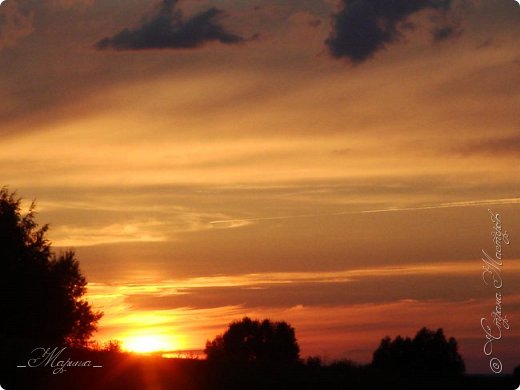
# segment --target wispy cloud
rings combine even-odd
[[[62,225],[54,229],[52,235],[54,239],[54,244],[59,247],[78,247],[88,245],[95,245],[111,243],[138,242],[162,242],[167,240],[167,236],[164,235],[164,231],[160,231],[163,224],[157,221],[150,220],[146,221],[139,221],[116,224],[101,227],[83,227]]]
[[[481,155],[491,155],[496,158],[505,157],[516,156],[520,155],[520,135],[512,135],[505,137],[501,136],[485,139],[481,139],[477,141],[469,142],[461,147],[454,148],[453,150],[464,155],[474,155],[472,154]]]
[[[224,306],[267,307],[289,307],[299,305],[336,305],[409,299],[445,299],[462,300],[482,295],[478,283],[472,288],[461,289],[456,285],[475,273],[475,261],[469,262],[445,262],[396,266],[386,266],[323,272],[277,272],[235,275],[224,275],[166,280],[148,283],[118,284],[94,283],[90,285],[90,297],[95,300],[120,300],[120,304],[127,304],[134,310],[162,310],[184,308],[203,308]],[[519,276],[520,266],[512,263],[507,266],[511,278]],[[381,294],[384,286],[392,286],[386,294]],[[406,285],[417,285],[414,289],[403,288]],[[376,292],[373,288],[374,284],[382,286]],[[438,282],[439,279],[445,280],[441,286]],[[447,295],[441,291],[449,291]]]
[[[471,207],[498,205],[520,204],[520,198],[508,198],[504,199],[496,199],[454,202],[442,203],[421,206],[401,207],[368,210],[356,211],[350,211],[331,213],[290,215],[267,217],[240,219],[221,220],[211,221],[210,223],[220,228],[246,226],[250,223],[258,222],[262,221],[281,220],[291,219],[336,216],[356,214],[361,214],[382,213],[408,211],[431,210],[448,208]]]

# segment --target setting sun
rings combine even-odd
[[[164,335],[138,335],[136,336],[130,336],[124,339],[123,340],[123,349],[127,350],[131,352],[142,353],[146,353],[162,351],[170,351],[178,349],[177,345],[171,337]]]

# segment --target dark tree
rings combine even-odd
[[[446,339],[442,329],[435,331],[425,328],[421,328],[413,339],[398,336],[392,341],[388,336],[382,340],[380,345],[373,355],[372,366],[376,369],[388,372],[404,375],[435,376],[450,376],[463,374],[465,370],[465,365],[461,356],[458,352],[457,341],[453,338]]]
[[[26,214],[21,212],[21,201],[3,187],[0,191],[0,312],[2,316],[0,323],[0,341],[2,345],[23,346],[29,348],[66,345],[73,346],[85,346],[96,329],[96,325],[103,313],[93,311],[91,306],[83,297],[86,292],[86,279],[81,273],[74,252],[70,251],[57,255],[52,252],[51,244],[47,238],[48,225],[40,226],[35,222],[34,202]]]
[[[265,319],[263,321],[255,320],[246,317],[239,321],[231,322],[227,331],[222,335],[217,336],[213,341],[207,341],[205,350],[208,360],[221,361],[253,362],[270,363],[296,363],[299,359],[299,347],[295,335],[294,328],[285,322],[275,322]]]

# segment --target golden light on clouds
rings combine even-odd
[[[493,301],[483,294],[480,299],[470,298],[479,288],[479,261],[453,262],[359,269],[329,272],[274,273],[239,275],[225,275],[167,280],[160,283],[126,284],[89,284],[89,299],[106,313],[100,324],[99,339],[106,341],[113,339],[121,340],[125,350],[138,352],[173,351],[202,351],[205,341],[223,332],[228,323],[246,315],[255,317],[283,318],[294,324],[304,355],[321,354],[326,350],[337,356],[353,358],[359,361],[368,361],[378,341],[385,336],[411,335],[421,326],[444,327],[448,334],[457,334],[463,348],[475,353],[479,329],[466,319],[486,314]],[[507,267],[510,284],[520,277],[520,263],[512,259]],[[350,292],[338,300],[331,299],[339,290],[333,288],[339,284]],[[459,286],[460,280],[475,279],[475,286]],[[510,305],[520,302],[518,294],[507,297]],[[215,301],[196,300],[209,294],[215,296]],[[320,298],[321,303],[313,301],[313,289]],[[438,317],[439,311],[451,321],[441,321]],[[412,293],[423,289],[427,295]],[[288,294],[295,296],[295,301],[288,300]],[[326,293],[328,285],[333,289],[331,293]],[[375,284],[380,285],[378,289],[369,288]]]

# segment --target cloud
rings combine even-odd
[[[409,17],[423,10],[429,9],[441,13],[450,9],[452,0],[398,0],[390,2],[386,0],[341,0],[343,8],[333,16],[333,30],[326,42],[330,52],[335,58],[347,58],[353,63],[360,63],[370,58],[377,52],[384,49],[389,45],[398,42],[401,38],[404,30],[414,29],[414,24],[409,21]],[[432,31],[434,40],[439,41],[455,36],[458,28],[444,24]]]
[[[516,156],[520,154],[520,135],[513,135],[513,136],[490,139],[469,143],[456,149],[456,151],[464,155],[482,154],[491,155],[498,157],[501,155],[506,156]]]
[[[326,272],[303,272],[265,273],[238,275],[222,275],[185,279],[172,280],[156,284],[142,285],[137,284],[120,288],[120,293],[125,296],[125,302],[135,310],[163,310],[185,308],[207,309],[223,306],[240,306],[248,308],[273,307],[324,306],[350,305],[364,303],[376,303],[406,300],[420,301],[435,300],[457,301],[485,297],[478,284],[464,289],[459,288],[472,272],[474,261],[461,263],[449,262],[424,264],[396,267],[374,267],[363,269]],[[514,266],[509,270],[512,280],[517,280],[520,275],[520,266]],[[376,292],[374,285],[379,286]],[[440,278],[444,282],[439,284]]]
[[[322,22],[321,19],[308,11],[299,11],[289,16],[289,22],[296,25],[301,26],[310,27],[314,29],[321,25]]]
[[[6,47],[14,46],[19,39],[25,36],[30,35],[33,31],[33,14],[27,10],[21,10],[15,2],[10,1],[0,7],[0,50]]]
[[[460,36],[462,32],[458,26],[452,26],[448,25],[448,26],[437,27],[432,30],[432,35],[435,41],[438,42],[453,38]]]
[[[106,49],[129,50],[197,48],[208,42],[216,41],[226,44],[236,44],[241,42],[245,39],[228,31],[218,23],[224,14],[222,10],[213,7],[185,19],[182,13],[177,7],[178,0],[163,0],[156,15],[146,20],[138,27],[131,29],[124,29],[112,37],[107,37],[97,42],[95,46],[100,50]]]
[[[434,42],[441,42],[459,37],[462,34],[463,30],[461,26],[461,17],[454,12],[450,13],[443,11],[445,12],[438,12],[430,17],[430,20],[434,27],[431,30],[431,34]]]
[[[441,209],[448,208],[471,207],[480,207],[486,205],[503,205],[516,204],[520,203],[520,198],[504,198],[500,199],[490,199],[452,202],[413,206],[409,207],[393,207],[378,209],[355,211],[347,211],[324,214],[311,214],[287,215],[272,217],[251,218],[245,219],[219,220],[208,222],[217,228],[232,228],[246,226],[253,223],[261,221],[270,221],[294,219],[302,219],[320,217],[329,217],[359,214],[370,214],[396,212],[400,212]]]

